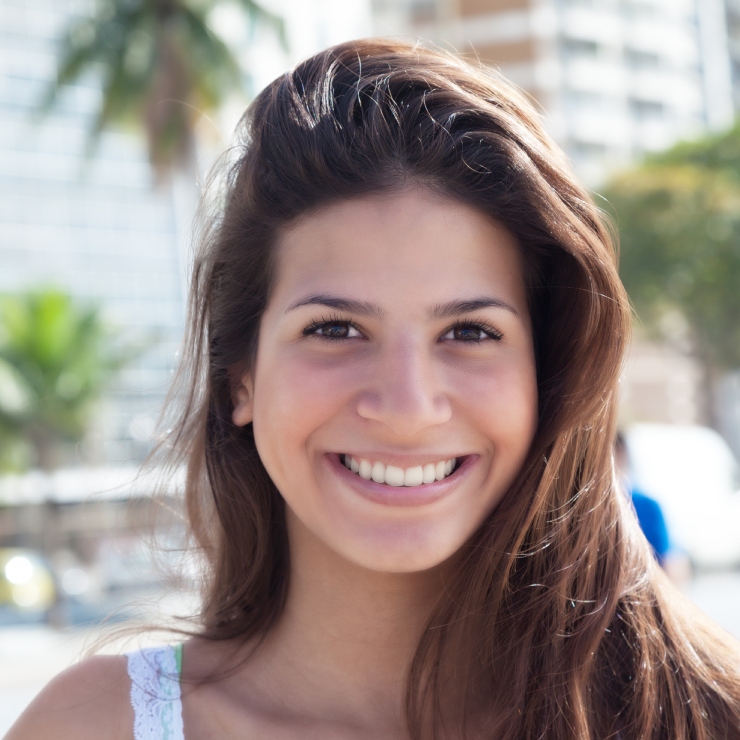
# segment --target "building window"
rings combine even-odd
[[[597,57],[599,53],[599,45],[595,41],[580,39],[569,38],[564,40],[563,45],[564,51],[568,57],[577,58],[588,58],[592,59]]]
[[[639,70],[656,69],[660,67],[660,56],[656,53],[630,48],[628,48],[624,51],[626,64],[633,69]]]
[[[639,120],[654,120],[662,118],[665,112],[665,107],[663,103],[657,101],[641,99],[631,99],[629,102],[630,111],[633,117]]]
[[[582,115],[588,113],[602,112],[606,108],[607,102],[607,98],[603,94],[595,92],[578,90],[571,90],[566,93],[565,99],[567,107],[573,115]]]

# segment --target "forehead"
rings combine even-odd
[[[277,275],[274,298],[287,300],[301,292],[335,291],[339,288],[363,295],[368,300],[396,299],[421,297],[454,300],[467,295],[495,293],[525,312],[526,304],[519,247],[510,232],[481,212],[458,201],[420,189],[412,189],[391,194],[369,195],[337,202],[306,215],[280,234],[277,243]]]

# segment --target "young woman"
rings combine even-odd
[[[249,107],[241,126],[243,136],[195,265],[184,408],[168,445],[174,460],[187,462],[186,509],[194,541],[207,564],[201,624],[185,645],[85,661],[53,680],[10,732],[9,738],[132,738],[178,738],[508,738],[713,740],[740,737],[740,654],[733,640],[695,615],[662,575],[618,486],[613,463],[617,384],[630,323],[629,303],[618,278],[612,244],[598,212],[522,95],[493,73],[439,52],[401,42],[361,41],[330,48],[277,79]]]

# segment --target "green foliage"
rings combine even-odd
[[[130,351],[113,350],[112,336],[103,323],[97,308],[77,306],[69,295],[57,290],[48,290],[0,296],[0,441],[5,441],[5,466],[21,466],[30,459],[23,452],[23,445],[32,452],[33,462],[47,469],[54,466],[59,443],[82,440],[88,424],[93,404],[112,377],[131,356]]]
[[[94,15],[77,20],[67,31],[62,40],[56,80],[49,88],[41,106],[41,111],[48,111],[57,101],[63,87],[78,80],[91,71],[102,76],[102,100],[89,139],[89,153],[93,150],[103,130],[114,125],[140,128],[146,133],[150,160],[160,181],[172,168],[184,164],[192,155],[194,125],[200,116],[219,107],[229,93],[242,87],[242,73],[232,52],[209,26],[209,15],[218,2],[214,0],[97,0]],[[284,45],[285,39],[282,21],[252,0],[237,0],[251,22],[272,27]]]
[[[736,176],[740,175],[740,124],[736,124],[732,129],[691,141],[681,142],[670,149],[650,157],[648,161],[656,164],[678,166],[690,165],[698,167],[704,170],[721,170]]]
[[[655,328],[668,312],[678,310],[688,322],[696,351],[708,366],[717,369],[740,367],[740,131],[735,130],[697,142],[682,144],[613,179],[604,192],[620,231],[621,253],[620,273],[638,314],[646,326]]]

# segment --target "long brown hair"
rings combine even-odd
[[[615,481],[612,458],[618,382],[630,325],[629,303],[618,277],[614,244],[597,208],[575,179],[526,98],[494,72],[470,65],[449,54],[400,41],[368,40],[337,45],[311,58],[269,84],[246,111],[221,189],[215,189],[214,214],[201,234],[192,285],[188,341],[180,377],[181,413],[167,442],[171,461],[187,462],[186,508],[191,530],[206,560],[201,634],[210,640],[264,637],[281,613],[289,584],[290,558],[282,500],[258,457],[251,428],[232,424],[232,384],[254,361],[261,316],[269,300],[274,270],[271,251],[279,230],[303,214],[338,199],[417,185],[473,206],[510,230],[520,245],[534,330],[539,394],[539,423],[529,454],[513,487],[461,552],[409,668],[405,711],[411,738],[437,737],[446,732],[442,698],[452,671],[460,691],[461,725],[454,734],[507,738],[697,738],[740,738],[740,681],[725,636],[685,613],[657,566]]]

